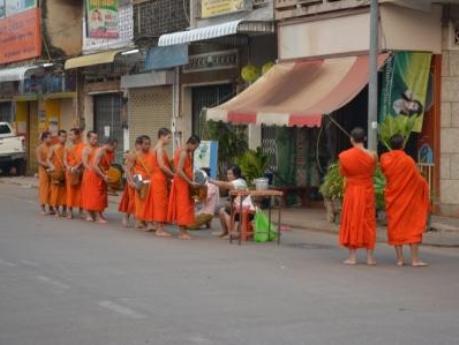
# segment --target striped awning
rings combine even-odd
[[[158,42],[158,46],[168,46],[189,43],[191,42],[202,41],[227,36],[234,35],[238,33],[257,33],[255,32],[271,33],[275,32],[275,26],[273,22],[237,20],[236,21],[232,21],[221,24],[213,25],[184,31],[161,35]]]
[[[287,126],[320,126],[323,114],[329,114],[347,104],[365,87],[369,79],[369,60],[367,55],[362,55],[300,62],[282,63],[276,65],[247,89],[227,102],[214,108],[207,109],[206,118],[210,120],[229,122],[239,124],[257,124]],[[380,54],[378,63],[382,67],[389,54]]]

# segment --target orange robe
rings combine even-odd
[[[136,219],[143,221],[153,221],[153,206],[150,194],[151,194],[153,186],[151,184],[147,194],[142,200],[140,197],[138,192],[135,193],[135,215]],[[154,156],[152,152],[147,153],[139,152],[136,156],[134,167],[135,174],[141,174],[144,180],[151,180],[153,169],[153,164]]]
[[[374,249],[376,240],[376,220],[375,195],[373,178],[376,166],[376,160],[367,153],[360,149],[356,148],[352,148],[343,152],[339,156],[341,174],[345,177],[345,188],[341,219],[339,238],[340,244],[346,247],[354,249],[361,248]]]
[[[157,152],[154,153],[152,176],[152,186],[151,193],[149,193],[149,198],[150,202],[153,206],[152,221],[156,222],[163,223],[167,222],[168,212],[169,198],[169,194],[168,179],[166,175],[160,168],[157,157]],[[164,163],[170,168],[170,164],[168,156],[164,151],[163,156]]]
[[[70,179],[69,176],[70,174],[67,170],[66,177],[66,186],[67,196],[66,198],[67,206],[71,208],[82,208],[81,191],[81,183],[75,186],[70,183]],[[67,149],[67,162],[68,166],[72,167],[76,166],[80,164],[82,160],[82,153],[85,145],[83,143],[79,143]],[[83,167],[80,168],[83,169]]]
[[[85,170],[83,177],[83,205],[86,210],[93,212],[103,212],[108,205],[107,185],[103,179],[96,172],[94,168],[96,156],[99,149],[97,149],[90,153],[90,168]],[[102,171],[108,171],[113,159],[113,153],[106,153],[102,158],[99,165]]]
[[[50,189],[50,205],[55,207],[62,206],[66,206],[66,187],[65,180],[59,183],[51,180]],[[53,146],[54,153],[51,158],[51,161],[56,171],[59,172],[65,173],[64,158],[65,146],[61,144],[57,144]]]
[[[39,201],[41,205],[45,205],[49,204],[50,200],[50,179],[48,174],[45,168],[39,165],[38,171],[39,185]],[[42,161],[46,162],[48,157],[50,146],[44,144],[40,144],[39,149],[38,147],[40,158]]]
[[[390,245],[417,244],[422,242],[422,237],[427,225],[429,206],[429,188],[427,183],[419,172],[413,159],[401,150],[395,150],[381,155],[381,168],[386,178],[385,197],[388,225],[388,241]]]
[[[182,178],[176,174],[173,179],[169,201],[168,214],[168,222],[173,223],[179,226],[186,227],[195,223],[195,207],[189,184]],[[184,172],[190,180],[193,178],[193,164],[191,156],[187,154],[183,169]],[[178,167],[181,151],[179,148],[174,155],[174,166]]]
[[[126,182],[120,203],[118,209],[119,212],[124,213],[131,215],[135,215],[135,188],[131,186],[128,182]],[[125,165],[128,165],[128,157],[125,161]]]

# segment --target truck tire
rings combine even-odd
[[[26,163],[24,159],[20,159],[15,162],[14,166],[16,169],[16,176],[21,176],[25,174],[26,168]]]

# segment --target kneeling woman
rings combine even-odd
[[[208,182],[214,184],[224,190],[229,190],[227,191],[236,190],[243,190],[248,188],[246,181],[243,179],[240,167],[235,164],[228,169],[227,174],[227,181],[221,181],[211,180]],[[221,207],[218,213],[220,220],[222,228],[222,233],[218,236],[223,237],[229,235],[229,232],[232,231],[231,226],[231,218],[230,211],[231,205],[227,205],[226,207]]]

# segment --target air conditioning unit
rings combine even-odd
[[[459,21],[452,21],[452,19],[449,23],[448,28],[448,33],[447,40],[448,38],[447,46],[449,50],[459,50]]]

